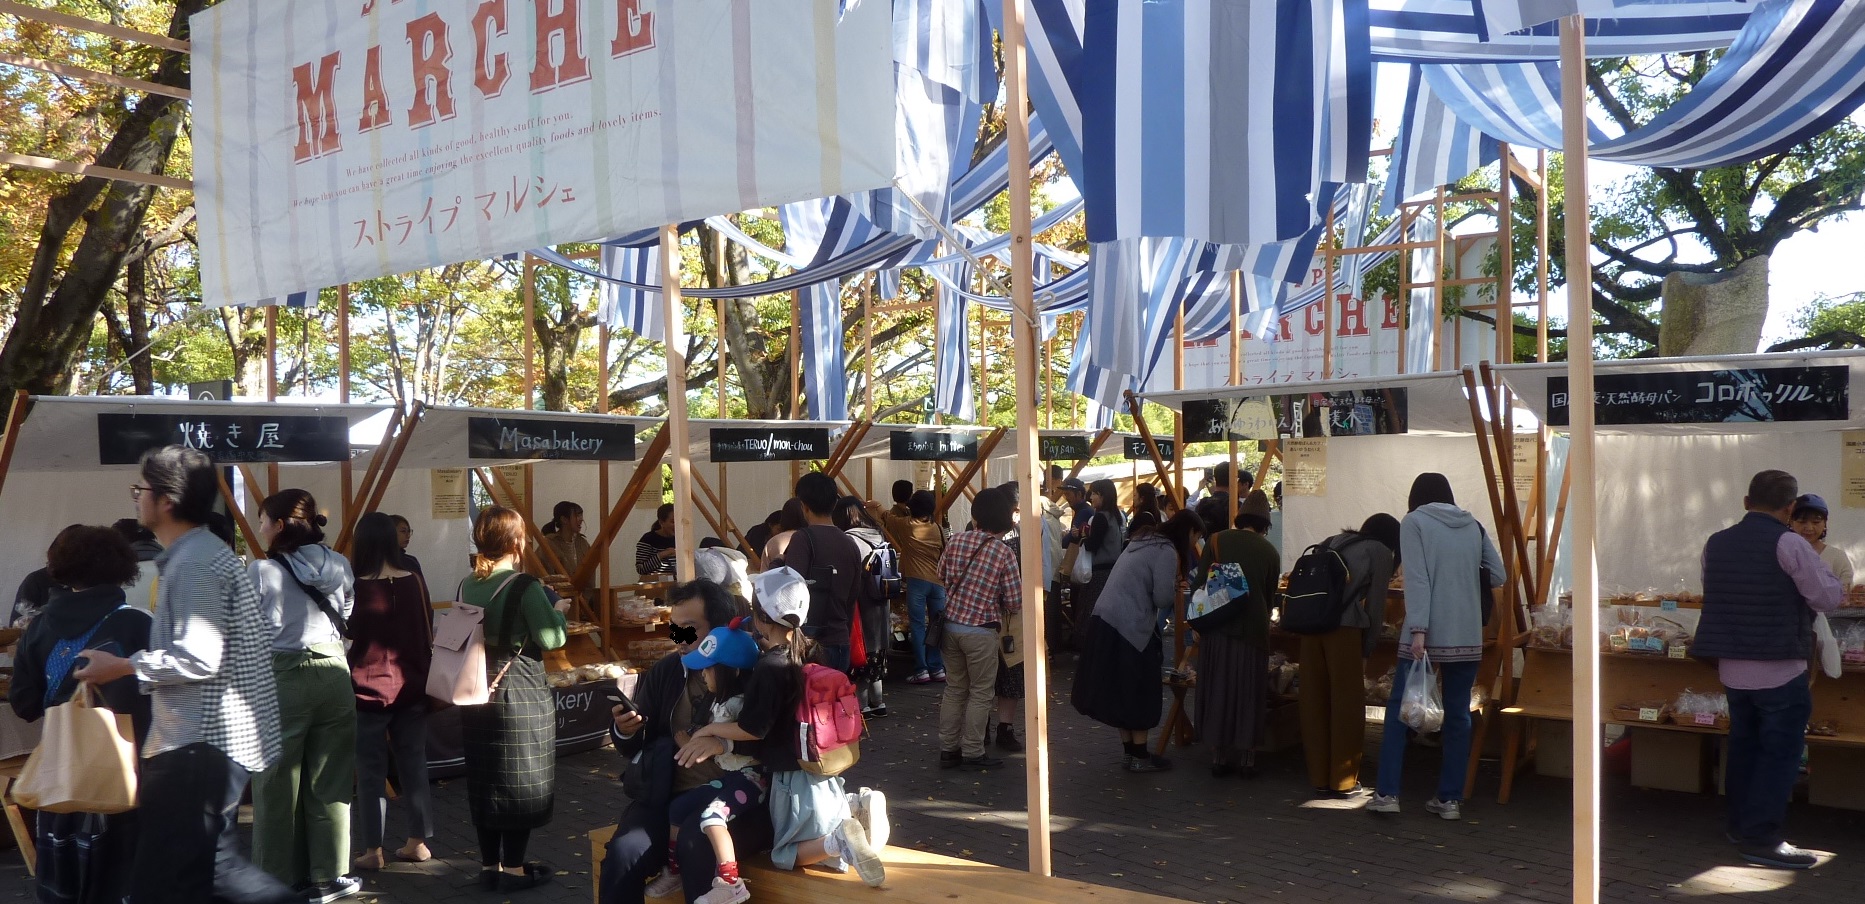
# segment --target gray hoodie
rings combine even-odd
[[[1479,566],[1488,566],[1492,586],[1501,586],[1504,576],[1501,557],[1493,543],[1470,513],[1450,503],[1433,503],[1414,510],[1403,519],[1401,527],[1401,554],[1405,576],[1405,620],[1399,643],[1400,656],[1409,660],[1412,635],[1424,632],[1428,656],[1435,662],[1473,662],[1481,659],[1483,637],[1482,608],[1489,593],[1479,590]]]
[[[309,545],[285,555],[284,562],[265,558],[249,565],[249,573],[259,593],[261,610],[276,630],[270,648],[275,652],[302,652],[316,645],[342,644],[342,638],[334,625],[299,585],[300,581],[323,592],[330,606],[348,619],[354,608],[354,580],[350,565],[344,557],[322,545]],[[285,572],[288,566],[297,579]]]

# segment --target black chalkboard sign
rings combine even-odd
[[[1078,461],[1091,458],[1091,443],[1089,437],[1077,435],[1065,435],[1059,436],[1039,435],[1039,459],[1043,461]]]
[[[150,414],[107,413],[96,415],[101,465],[136,465],[146,452],[173,444],[201,450],[217,463],[327,462],[348,460],[351,456],[348,418],[339,416]]]
[[[635,425],[623,422],[611,422],[483,417],[468,417],[468,454],[475,459],[607,461],[629,461],[635,459]]]
[[[930,430],[896,431],[890,434],[890,459],[897,461],[975,461],[978,455],[978,434],[965,432]]]
[[[710,459],[715,462],[741,462],[811,460],[823,460],[829,457],[831,449],[828,429],[811,427],[771,427],[767,428],[713,428],[710,433]]]
[[[1124,443],[1125,458],[1131,460],[1151,460],[1151,453],[1144,439],[1137,437],[1127,437]],[[1169,462],[1175,460],[1176,450],[1175,440],[1157,437],[1153,438],[1162,460]]]
[[[1595,380],[1595,421],[1602,426],[1660,424],[1829,421],[1849,419],[1849,368],[1845,366],[1817,366],[1743,369],[1711,369],[1649,373],[1599,374]],[[1568,426],[1570,418],[1568,380],[1564,375],[1548,377],[1549,425]]]

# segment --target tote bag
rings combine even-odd
[[[489,702],[491,690],[487,680],[487,659],[483,622],[486,608],[455,601],[451,606],[435,612],[431,661],[426,688],[427,696],[444,705],[480,705]],[[516,577],[516,572],[494,591],[492,598],[496,599]]]
[[[26,808],[55,813],[119,814],[135,808],[137,791],[136,754],[130,717],[97,705],[96,689],[86,684],[70,701],[47,710],[41,742],[26,761],[12,791],[13,799]]]

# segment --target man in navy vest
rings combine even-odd
[[[1730,734],[1726,767],[1727,834],[1747,862],[1771,868],[1806,869],[1816,865],[1816,856],[1785,841],[1783,822],[1800,766],[1811,703],[1807,670],[1813,642],[1812,615],[1839,607],[1844,588],[1806,541],[1788,527],[1799,488],[1796,478],[1780,470],[1766,470],[1753,476],[1743,505],[1748,512],[1740,522],[1709,537],[1702,556],[1704,599],[1692,655],[1717,665],[1730,707]]]

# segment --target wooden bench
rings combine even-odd
[[[756,901],[775,904],[873,904],[880,899],[927,904],[963,901],[973,904],[1007,904],[1030,901],[1065,902],[1072,904],[1178,904],[1176,899],[1053,877],[1039,876],[1026,871],[966,861],[945,855],[889,846],[881,853],[887,869],[886,883],[878,889],[866,886],[852,870],[846,873],[814,868],[787,871],[774,868],[765,854],[743,864],[742,873]],[[592,888],[600,889],[600,861],[616,827],[608,826],[588,833],[592,844]]]

